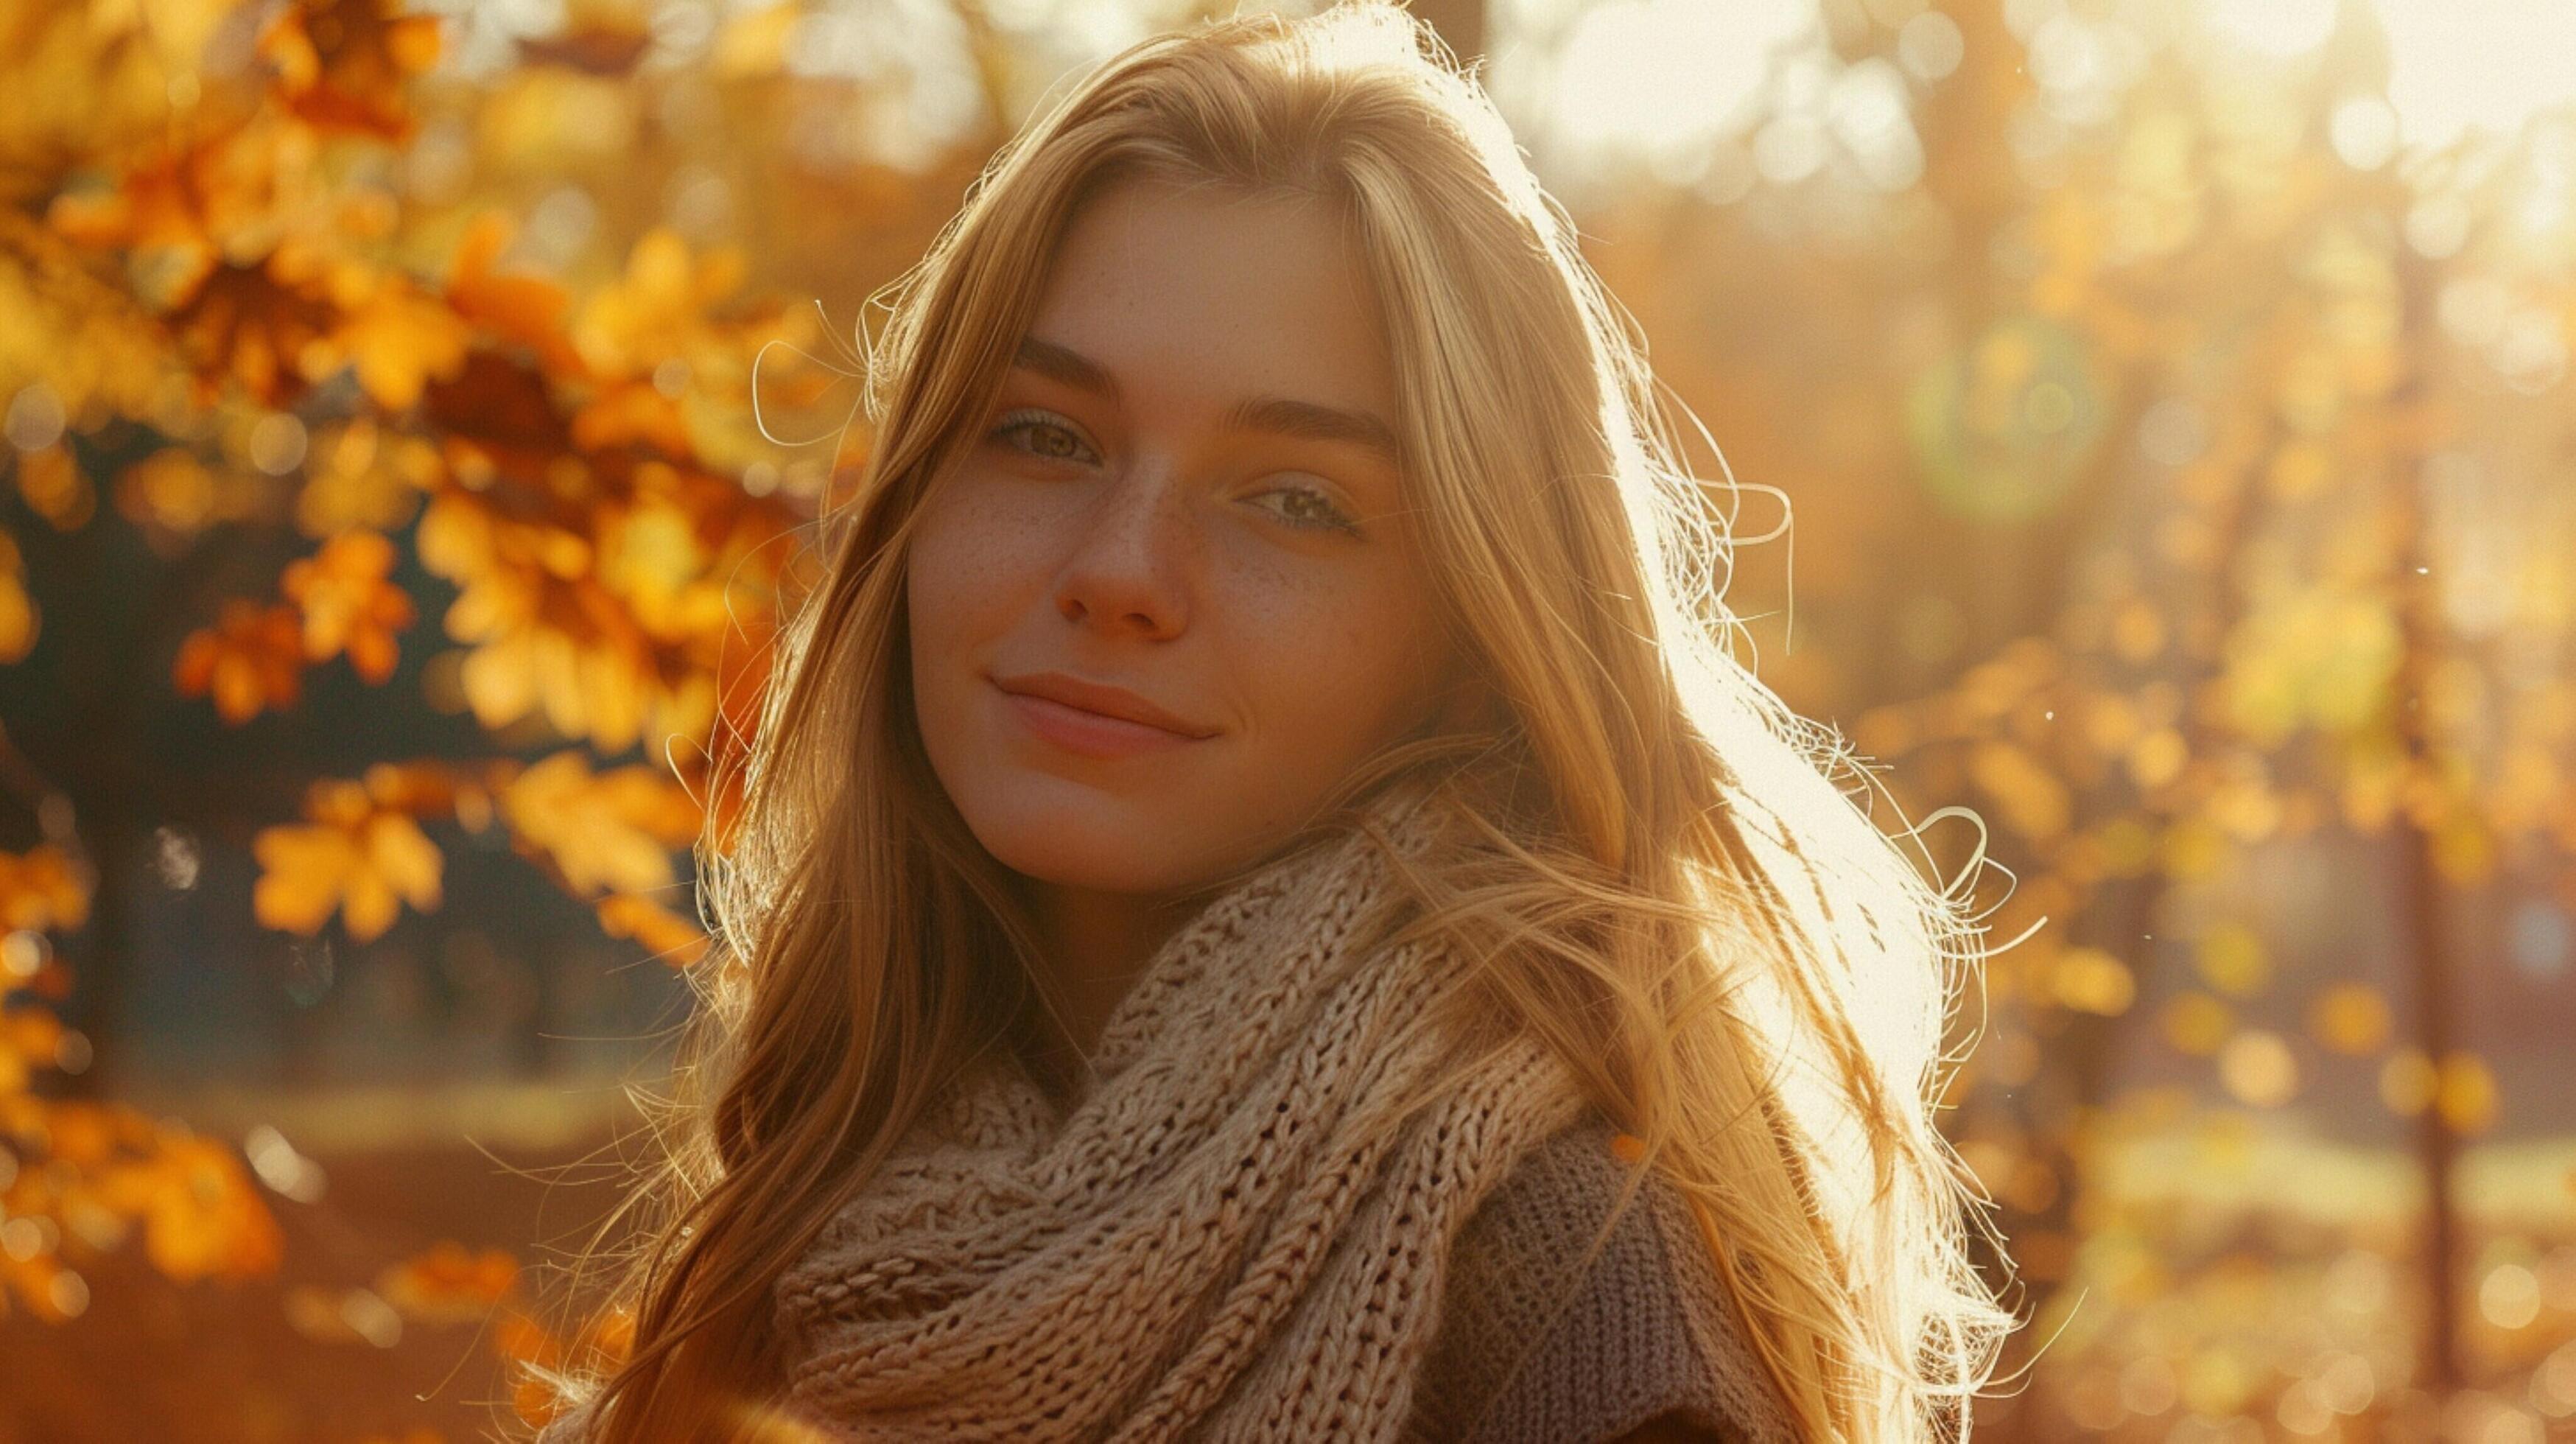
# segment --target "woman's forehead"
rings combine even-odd
[[[1078,211],[1058,246],[1029,334],[1095,364],[1129,400],[1146,391],[1204,392],[1223,405],[1251,395],[1277,395],[1391,419],[1396,388],[1365,270],[1334,209],[1315,200],[1130,181],[1105,192]]]

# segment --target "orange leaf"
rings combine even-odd
[[[76,869],[68,855],[47,843],[18,856],[0,853],[0,925],[12,930],[55,931],[76,928],[86,921],[90,897],[90,881],[85,871]]]
[[[463,370],[471,333],[468,324],[439,299],[423,293],[399,275],[381,275],[341,297],[346,308],[326,338],[298,359],[309,375],[326,374],[344,361],[354,365],[360,385],[387,411],[402,412],[418,402],[428,381],[452,379]]]
[[[493,210],[481,213],[469,225],[458,250],[446,288],[447,300],[459,316],[501,337],[531,347],[546,371],[562,376],[578,376],[583,364],[563,333],[563,324],[570,297],[561,286],[538,277],[496,275],[492,268],[512,236],[512,223],[505,212]]]
[[[705,952],[709,939],[695,924],[646,897],[629,893],[614,893],[601,899],[596,908],[606,931],[614,936],[634,938],[655,956],[674,967],[684,967],[697,961]]]
[[[199,375],[200,394],[211,400],[227,381],[237,383],[259,404],[280,410],[292,405],[323,372],[305,366],[307,351],[330,334],[339,321],[333,306],[297,269],[289,250],[282,246],[263,263],[217,266],[188,300],[171,314],[171,327]]]
[[[335,911],[341,912],[351,938],[362,943],[381,935],[393,922],[403,901],[424,912],[439,904],[443,857],[408,814],[390,810],[367,810],[353,818],[331,817],[314,825],[269,827],[254,837],[254,852],[264,871],[254,887],[254,913],[265,926],[307,935],[317,933]]]
[[[393,545],[376,532],[352,531],[333,538],[315,556],[289,565],[282,578],[283,591],[303,608],[304,656],[318,662],[346,650],[353,667],[369,682],[381,683],[391,676],[397,657],[395,634],[410,624],[416,615],[409,595],[387,578],[395,559]]]
[[[495,1321],[492,1337],[493,1348],[504,1357],[531,1362],[546,1367],[555,1367],[562,1358],[562,1346],[545,1326],[518,1308],[504,1309]]]
[[[175,664],[174,684],[183,696],[211,695],[221,716],[229,723],[244,723],[264,708],[291,706],[299,696],[302,649],[300,621],[292,608],[233,599],[225,603],[214,626],[198,630],[183,641]]]
[[[360,132],[397,140],[407,137],[413,124],[403,93],[405,80],[434,64],[442,44],[436,15],[404,15],[395,0],[299,0],[280,12],[259,37],[258,52],[277,68],[277,88],[297,115],[318,127]]]
[[[165,1142],[158,1163],[161,1179],[145,1217],[147,1253],[155,1267],[174,1280],[186,1281],[204,1277],[246,1278],[273,1273],[283,1256],[283,1236],[232,1149],[207,1138],[188,1137]]]
[[[520,1265],[508,1252],[496,1248],[474,1251],[453,1240],[443,1240],[417,1256],[385,1269],[376,1288],[394,1306],[413,1316],[444,1321],[464,1321],[480,1318],[509,1295],[516,1285]]]
[[[694,837],[702,820],[693,802],[671,779],[653,768],[636,766],[593,775],[582,752],[566,749],[528,768],[510,783],[501,798],[506,817],[525,843],[550,855],[571,888],[585,896],[605,890],[636,894],[669,885],[674,880],[669,851]]]

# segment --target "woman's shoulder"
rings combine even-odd
[[[1415,1422],[1420,1436],[1492,1444],[1588,1444],[1617,1439],[1650,1420],[1678,1416],[1718,1438],[1761,1444],[1795,1439],[1678,1188],[1649,1172],[1595,1250],[1633,1169],[1611,1147],[1617,1130],[1589,1109],[1578,1120],[1530,1151],[1476,1208],[1452,1245],[1437,1332],[1416,1388]]]

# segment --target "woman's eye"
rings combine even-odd
[[[1006,414],[996,422],[987,436],[1033,457],[1086,464],[1097,461],[1088,442],[1065,419],[1052,412],[1025,409]],[[1309,486],[1284,486],[1261,493],[1256,499],[1287,525],[1302,529],[1359,534],[1358,522],[1338,506],[1325,491]]]
[[[1342,531],[1357,534],[1356,522],[1334,504],[1324,492],[1310,487],[1283,487],[1261,494],[1264,501],[1276,499],[1279,504],[1271,508],[1289,525],[1310,529]]]
[[[1024,439],[1008,443],[1030,454],[1050,459],[1076,461],[1089,459],[1090,448],[1074,430],[1050,413],[1021,411],[1008,414],[999,421],[990,433],[991,438],[1002,439],[1018,436]]]

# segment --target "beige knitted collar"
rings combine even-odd
[[[1092,1088],[1062,1117],[1015,1061],[999,1058],[955,1088],[777,1284],[777,1321],[788,1367],[787,1414],[831,1438],[1397,1439],[1436,1318],[1451,1239],[1518,1158],[1581,1111],[1571,1072],[1533,1041],[1519,1039],[1410,1118],[1392,1117],[1404,1088],[1444,1060],[1428,1003],[1458,965],[1443,949],[1363,947],[1364,925],[1392,887],[1383,857],[1356,833],[1283,859],[1216,898],[1157,951],[1101,1033]],[[1367,809],[1399,848],[1422,847],[1429,817],[1413,793],[1389,793]]]

